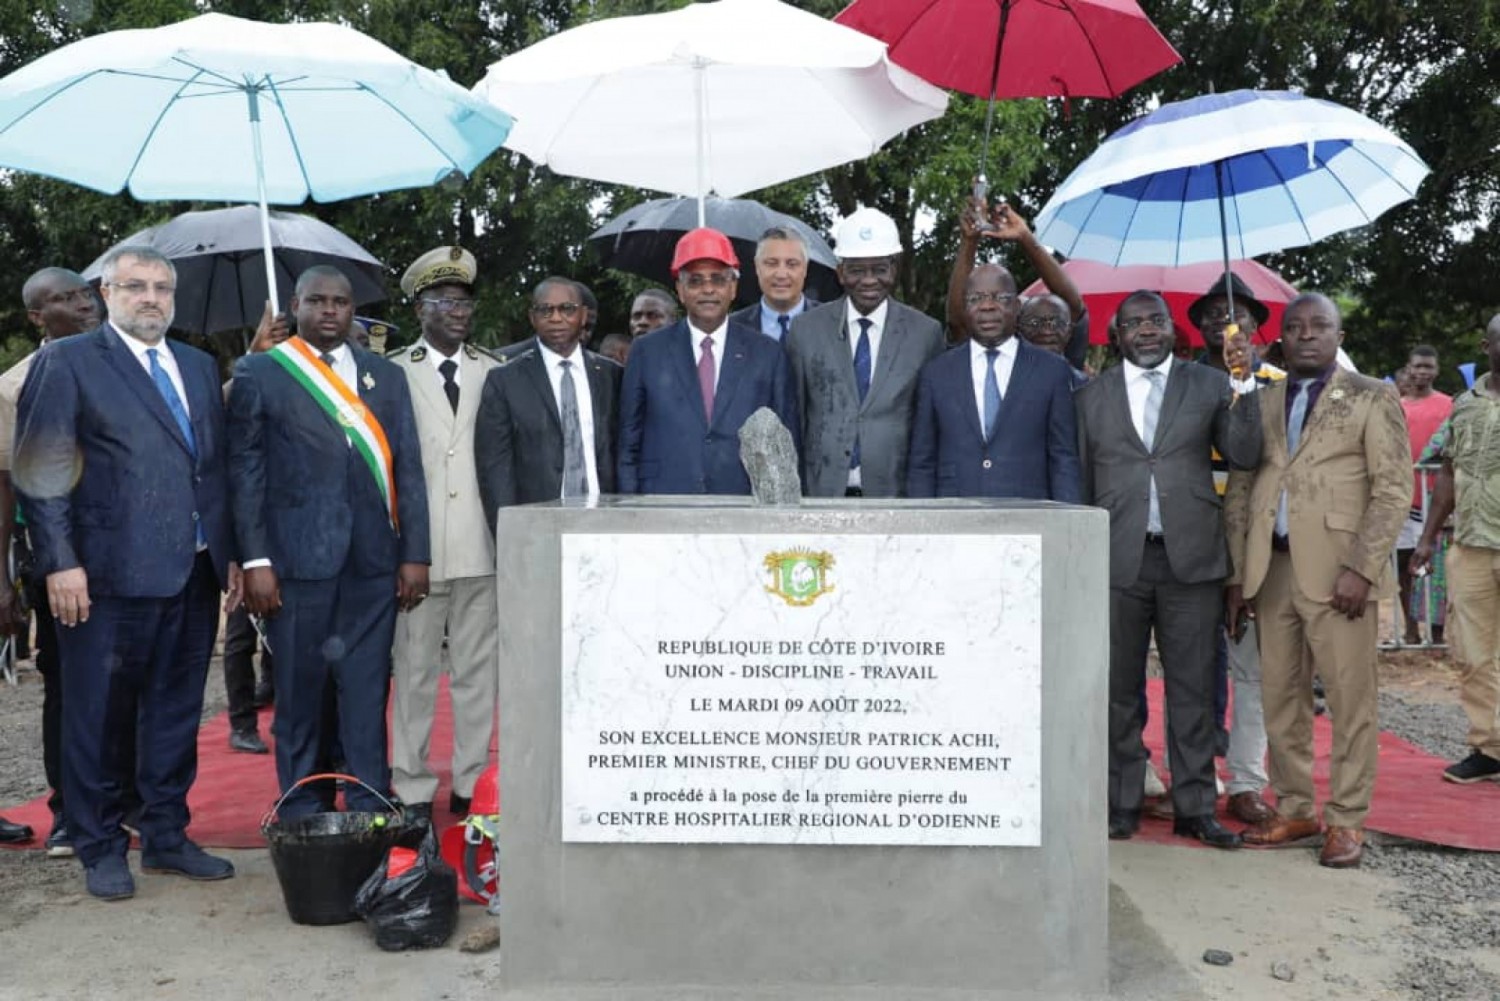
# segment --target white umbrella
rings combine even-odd
[[[492,65],[474,91],[515,115],[517,121],[505,145],[560,173],[700,198],[715,193],[726,198],[871,155],[896,134],[945,112],[947,94],[887,60],[885,43],[775,0],[716,0],[665,13],[600,20],[549,37]]]
[[[0,165],[48,175],[111,194],[127,188],[139,199],[191,199],[257,202],[260,207],[268,286],[275,289],[267,205],[336,200],[381,191],[429,185],[456,173],[467,174],[499,145],[509,129],[510,117],[438,73],[417,65],[352,28],[329,23],[270,24],[211,13],[164,27],[117,31],[89,37],[49,53],[0,80]]]

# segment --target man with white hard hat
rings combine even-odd
[[[943,350],[942,328],[936,320],[891,298],[903,249],[894,220],[876,209],[862,207],[844,219],[835,232],[837,273],[846,295],[793,318],[786,342],[798,394],[802,423],[802,467],[804,492],[810,496],[897,497],[905,494],[908,442],[918,375],[925,363]]]

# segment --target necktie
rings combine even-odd
[[[984,429],[986,441],[992,440],[1002,399],[995,368],[999,353],[998,349],[990,348],[985,351],[987,358],[987,372],[984,387],[983,401],[984,405]]]
[[[326,352],[324,352],[319,355],[320,360],[331,369],[334,369],[335,365],[335,360],[333,354]]]
[[[459,398],[459,387],[455,380],[457,369],[457,363],[451,359],[441,362],[438,368],[444,379],[443,388],[450,404],[452,411],[456,414]],[[569,362],[563,362],[565,366]]]
[[[1142,425],[1142,439],[1148,450],[1152,450],[1164,392],[1165,374],[1157,368],[1144,372],[1150,386],[1144,409]],[[1147,529],[1148,533],[1161,534],[1162,528],[1157,487],[1153,473],[1150,479],[1148,505],[1148,518]]]
[[[1289,462],[1297,449],[1307,413],[1308,401],[1308,380],[1299,380],[1291,382],[1292,405],[1287,417],[1287,453]],[[1284,537],[1288,535],[1288,504],[1285,489],[1280,493],[1274,528],[1276,534]]]
[[[784,342],[789,331],[790,317],[784,313],[777,316],[777,321],[780,328],[780,339]]]
[[[151,377],[186,441],[190,455],[196,460],[197,456],[196,441],[189,416],[183,402],[165,369],[161,365],[157,348],[147,348]],[[196,511],[194,515],[195,529],[195,548],[202,549],[206,544],[202,526],[197,520]]]
[[[586,495],[588,491],[586,464],[576,388],[570,360],[562,360],[559,364],[561,368],[560,412],[564,443],[564,466],[562,484],[562,497],[567,498]]]
[[[712,423],[715,394],[716,371],[713,353],[713,342],[711,337],[705,336],[701,343],[701,353],[698,365],[698,379],[707,423]]]
[[[148,348],[147,353],[152,379],[184,437],[190,453],[196,458],[196,440],[186,408],[169,376],[161,365],[157,348]]]
[[[854,368],[859,398],[862,404],[869,391],[871,380],[871,348],[869,332],[874,322],[862,316],[857,322],[861,328],[854,357]]]

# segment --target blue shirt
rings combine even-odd
[[[791,317],[807,310],[810,304],[807,298],[803,296],[798,305],[787,313],[783,314],[773,309],[763,297],[760,303],[760,328],[762,333],[779,342],[782,340],[782,328],[778,318],[783,315]]]

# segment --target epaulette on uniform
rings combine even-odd
[[[419,344],[409,349],[402,349],[394,354],[400,354],[408,350],[410,351],[410,360],[413,362],[421,362],[426,358],[427,350],[425,345]]]
[[[471,360],[476,360],[481,356],[485,357],[504,365],[504,360],[496,354],[484,347],[465,342],[464,348],[467,355]]]

